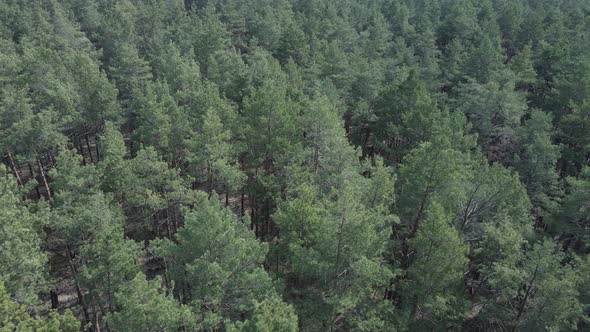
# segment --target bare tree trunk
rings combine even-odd
[[[29,162],[28,165],[27,163],[31,176],[31,178],[35,178],[35,174],[33,170],[33,168]],[[39,189],[39,185],[35,186],[35,190],[37,194],[37,199],[40,199],[41,197],[41,195]]]
[[[153,230],[156,235],[156,237],[159,237],[159,220],[158,218],[160,214],[160,211],[156,211],[153,215],[152,217],[153,219]]]
[[[44,186],[47,192],[48,198],[48,199],[51,203],[52,200],[52,197],[50,189],[48,185],[47,179],[44,171],[43,166],[40,160],[38,159],[37,161]]]
[[[242,218],[243,219],[245,211],[244,200],[245,202],[245,196],[243,190],[243,188],[240,195],[241,195],[241,213],[240,215]]]
[[[207,186],[208,198],[210,199],[212,195],[213,189],[213,173],[211,169],[211,167],[208,162],[207,171]]]
[[[170,238],[171,236],[171,230],[169,216],[168,212],[168,208],[167,207],[164,211],[166,227],[167,231],[167,237]]]
[[[98,144],[96,138],[95,140],[95,144],[96,158],[96,162],[99,162],[100,160],[100,153]]]
[[[175,210],[173,214],[174,219],[174,223],[175,233],[178,232],[179,227],[178,216],[178,211]]]
[[[84,153],[82,143],[81,144],[80,139],[78,139],[78,144],[79,152],[82,156],[82,159],[83,165],[87,165],[86,157]]]
[[[338,231],[338,236],[336,258],[334,268],[334,276],[333,281],[334,285],[336,285],[338,276],[338,270],[340,263],[340,259],[342,247],[343,233],[347,215],[346,217],[347,212],[346,207],[345,208],[342,215],[341,220]]]
[[[11,167],[17,180],[17,183],[20,187],[23,184],[17,167],[11,152],[8,152],[8,156],[10,161]]]
[[[271,219],[270,215],[271,207],[271,203],[270,202],[266,204],[265,219],[265,232],[264,236],[268,238],[270,238],[271,230]]]
[[[48,150],[46,153],[47,160],[48,164],[54,165],[55,164],[55,160],[51,151],[52,150]]]
[[[99,315],[95,314],[95,324],[96,332],[100,332],[100,328],[98,316]]]
[[[100,327],[98,315],[98,311],[96,307],[96,301],[94,297],[92,299],[92,304],[94,319],[95,323],[94,321],[95,332],[100,332]]]
[[[59,305],[58,295],[57,294],[55,290],[56,289],[52,289],[51,291],[50,289],[50,293],[51,307],[53,309],[57,309]]]
[[[73,276],[74,281],[77,294],[78,298],[78,302],[82,308],[86,322],[90,322],[90,319],[88,309],[85,303],[83,295],[76,278],[77,274],[77,270],[72,261],[73,258],[69,245],[66,245],[66,253],[70,269]]]
[[[528,299],[531,294],[532,287],[535,281],[537,274],[539,266],[537,265],[534,272],[532,277],[528,285],[526,290],[525,295],[519,306],[517,315],[514,320],[513,323],[514,324],[512,330],[514,332],[517,330],[518,323],[523,313],[527,303]]]
[[[90,147],[89,139],[87,133],[85,136],[85,140],[89,156],[91,162],[94,163],[94,160],[92,155],[92,151]]]

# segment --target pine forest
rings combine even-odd
[[[395,332],[434,331],[533,332],[590,331],[590,0],[0,0],[0,313],[0,332],[289,332],[342,331]]]

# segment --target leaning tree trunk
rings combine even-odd
[[[38,159],[37,158],[37,162],[43,182],[43,184],[47,192],[48,200],[51,201],[52,201],[52,197],[51,193],[46,176],[44,171],[43,166],[40,160]]]
[[[8,152],[9,162],[10,160],[11,167],[17,180],[17,183],[20,187],[23,184],[17,167],[11,152]]]

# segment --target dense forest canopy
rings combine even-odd
[[[590,1],[580,0],[0,0],[0,147],[4,165],[0,165],[0,331],[560,331],[589,330],[590,313]]]

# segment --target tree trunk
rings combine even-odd
[[[91,163],[94,163],[94,160],[92,155],[92,151],[90,147],[89,139],[87,133],[85,136],[85,140],[87,149]]]
[[[51,289],[53,290],[50,290],[50,294],[51,306],[52,309],[57,309],[59,305],[59,301],[58,296],[55,289]]]
[[[240,195],[241,195],[241,204],[240,202],[241,206],[241,213],[242,221],[244,216],[245,210],[244,202],[245,200],[245,196],[243,190],[243,188]]]
[[[338,237],[337,248],[335,264],[334,269],[334,278],[333,280],[335,286],[336,284],[336,280],[338,277],[338,269],[340,264],[340,260],[342,247],[343,229],[345,225],[346,217],[346,212],[347,214],[346,207],[345,209],[342,216],[340,226],[339,224]]]
[[[158,216],[159,218],[160,211],[156,211],[153,215],[152,217],[153,219],[153,231],[156,235],[156,237],[159,237],[159,221]]]
[[[207,163],[207,187],[208,197],[210,200],[212,193],[212,182],[211,169],[209,163]]]
[[[51,193],[46,176],[44,171],[43,166],[40,160],[38,159],[37,161],[40,172],[43,182],[45,188],[47,192],[48,197],[48,201],[52,202],[52,197]]]
[[[96,301],[94,297],[92,299],[92,306],[94,318],[94,324],[95,332],[100,332],[100,326],[99,322],[98,311],[96,307]]]
[[[177,232],[179,228],[179,224],[178,211],[175,210],[173,214],[174,219],[175,233]]]
[[[86,322],[90,322],[90,319],[88,309],[85,303],[84,298],[76,278],[77,276],[77,270],[75,266],[72,261],[73,257],[69,245],[66,245],[66,254],[75,285],[76,290],[78,298],[78,302],[82,308]]]
[[[80,141],[78,141],[79,151],[79,152],[82,156],[82,161],[84,166],[87,165],[86,157],[84,153],[82,145]]]
[[[410,232],[407,237],[403,240],[402,245],[401,269],[406,270],[410,267],[410,250],[408,242],[410,239],[414,238],[417,232],[420,223],[423,217],[424,212],[429,195],[430,188],[427,188],[422,198],[419,209],[413,223],[409,226],[411,227]]]
[[[532,287],[536,278],[539,266],[537,265],[534,272],[532,277],[528,285],[526,290],[525,295],[518,309],[518,313],[513,322],[513,326],[512,331],[515,332],[517,329],[517,325],[524,311],[527,302],[529,297],[531,294]]]
[[[423,217],[424,211],[426,207],[426,204],[430,193],[430,189],[431,188],[427,187],[420,204],[420,206],[413,224],[412,227],[411,231],[409,235],[409,239],[413,238],[415,235],[418,229],[418,227]]]
[[[33,168],[29,162],[27,165],[32,179],[35,178],[35,174],[33,170]],[[41,197],[41,195],[39,189],[39,185],[35,186],[35,190],[37,194],[37,199],[40,199]]]
[[[171,230],[169,216],[168,212],[168,208],[167,207],[164,211],[165,220],[167,232],[167,237],[170,238],[171,236]]]
[[[482,184],[479,184],[471,195],[466,207],[465,208],[463,216],[463,220],[461,225],[461,229],[463,230],[467,223],[470,215],[469,209],[470,209],[472,203],[476,193],[477,193],[481,185]]]
[[[95,144],[96,158],[96,162],[99,162],[100,160],[100,153],[98,143],[96,143],[96,138],[95,140]]]
[[[24,185],[23,184],[17,167],[11,152],[8,152],[8,156],[10,161],[11,167],[17,180],[17,184],[20,186]]]

